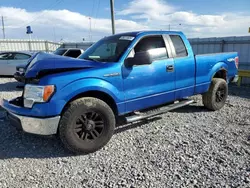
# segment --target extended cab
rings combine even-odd
[[[132,122],[160,114],[194,102],[186,97],[202,93],[203,105],[211,110],[219,110],[225,103],[228,93],[228,82],[237,80],[237,70],[239,61],[237,53],[227,53],[199,55],[195,56],[189,42],[182,32],[153,31],[144,31],[119,34],[103,38],[92,46],[77,59],[72,59],[40,53],[31,62],[25,73],[25,86],[22,96],[9,101],[2,99],[1,106],[6,110],[11,123],[29,133],[45,135],[59,134],[62,141],[67,148],[74,152],[87,153],[93,152],[104,146],[110,139],[113,134],[117,121],[121,119]]]

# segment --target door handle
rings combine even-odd
[[[173,72],[174,70],[174,65],[168,65],[166,69],[167,72]]]

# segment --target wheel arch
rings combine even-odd
[[[219,69],[217,72],[214,73],[214,74],[212,78],[212,79],[215,78],[221,78],[225,80],[226,82],[227,80],[227,75],[228,73],[226,69],[224,68]]]
[[[114,99],[108,94],[102,91],[94,90],[90,90],[92,91],[88,91],[80,93],[72,97],[71,98],[64,106],[62,111],[61,114],[66,110],[68,105],[73,101],[80,98],[87,97],[91,97],[99,99],[105,102],[112,110],[115,116],[118,116],[118,108],[116,103]]]
[[[226,63],[222,62],[217,62],[219,63],[216,63],[214,67],[213,67],[211,71],[213,73],[209,75],[211,76],[210,78],[211,82],[213,78],[221,78],[225,80],[226,81],[227,81],[228,71],[228,65]]]

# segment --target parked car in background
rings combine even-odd
[[[32,57],[32,53],[26,52],[3,52],[1,53],[0,54],[0,75],[13,76],[16,71],[16,66],[22,65],[26,65],[27,64],[29,59]]]
[[[84,51],[83,49],[73,48],[58,48],[54,53],[55,55],[66,56],[74,58],[78,58]]]
[[[26,64],[17,65],[16,68],[16,72],[14,74],[14,78],[19,82],[24,82],[25,80],[24,81],[25,72],[30,63],[37,55],[38,54],[40,53],[38,52],[35,53],[31,56],[33,57],[30,57]]]

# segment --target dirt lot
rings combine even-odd
[[[65,151],[56,137],[40,137],[23,133],[10,126],[8,120],[0,118],[0,187],[126,187],[250,187],[250,88],[244,88],[230,87],[230,95],[226,105],[222,110],[215,112],[207,111],[202,105],[200,96],[194,97],[198,103],[162,115],[147,121],[117,127],[116,133],[106,147],[95,153],[87,155],[77,156]],[[11,78],[1,78],[0,85],[0,98],[10,99],[21,94],[21,90],[16,88],[17,83]],[[4,117],[4,111],[0,109],[0,116]]]

